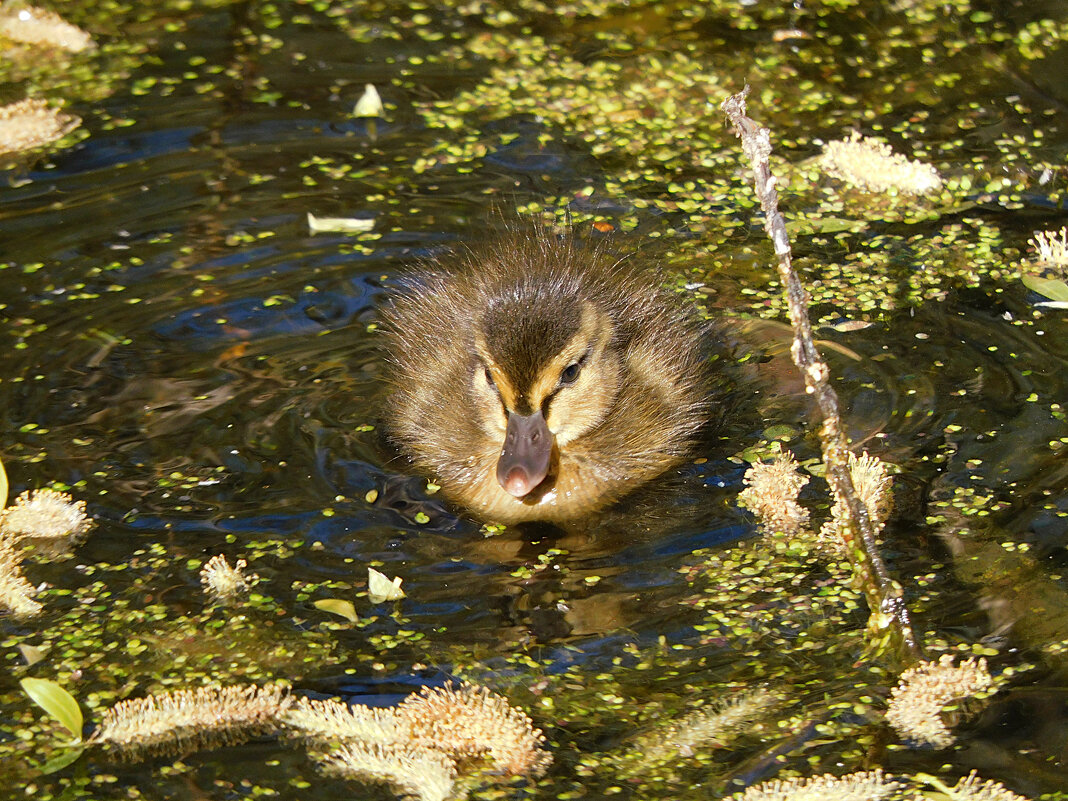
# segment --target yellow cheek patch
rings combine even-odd
[[[475,415],[484,433],[497,445],[503,443],[507,420],[501,406],[501,400],[481,375],[476,375],[473,379],[474,385],[472,395]]]
[[[614,326],[608,316],[599,312],[587,302],[583,305],[580,330],[539,375],[534,387],[535,396],[541,403],[551,394],[556,393],[547,417],[547,424],[556,437],[558,445],[562,446],[582,435],[599,424],[608,412],[618,392],[621,365],[616,357],[608,352],[608,344]],[[561,387],[559,381],[562,371],[585,355],[587,356],[581,372],[574,384]]]
[[[483,337],[480,332],[476,337],[475,346],[476,352],[487,369],[507,409],[515,409],[518,399],[517,393],[503,371],[491,357]],[[476,380],[481,380],[476,375]],[[492,388],[488,388],[492,393]]]

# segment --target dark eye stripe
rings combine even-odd
[[[509,413],[509,411],[499,388],[493,378],[490,370],[488,366],[483,365],[484,377],[489,387],[497,396],[498,400],[501,405],[502,411],[506,418]]]

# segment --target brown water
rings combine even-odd
[[[796,403],[768,404],[765,419],[743,420],[684,473],[668,509],[560,537],[512,530],[487,538],[480,524],[441,504],[378,437],[382,363],[375,350],[374,314],[400,269],[487,231],[493,205],[569,207],[581,231],[595,213],[622,229],[620,248],[648,250],[701,301],[740,317],[774,311],[771,262],[736,148],[715,106],[747,78],[755,87],[750,113],[773,127],[780,166],[790,177],[783,208],[868,221],[856,234],[817,226],[796,242],[804,278],[816,286],[816,318],[869,322],[868,328],[823,327],[853,436],[900,466],[896,518],[887,534],[887,555],[936,651],[976,645],[998,671],[1030,664],[964,732],[958,751],[886,750],[888,733],[861,758],[810,739],[791,753],[790,768],[803,774],[874,765],[955,778],[973,767],[1033,797],[1066,788],[1063,658],[1068,491],[1064,461],[1068,348],[1062,311],[1038,312],[1016,274],[1031,231],[1065,224],[1065,45],[1052,40],[1038,61],[1021,55],[1028,23],[1068,24],[1063,8],[909,6],[890,13],[879,4],[666,6],[556,15],[533,4],[457,8],[323,3],[173,3],[60,9],[104,45],[95,55],[46,57],[5,67],[12,100],[23,88],[66,99],[83,119],[88,139],[6,171],[0,194],[0,407],[3,457],[15,492],[59,482],[87,503],[98,525],[70,560],[26,563],[30,581],[50,583],[42,618],[0,622],[4,659],[14,679],[25,675],[19,642],[53,649],[30,674],[59,681],[90,708],[184,683],[289,678],[296,689],[380,704],[462,672],[530,704],[529,688],[547,676],[597,676],[656,644],[702,649],[692,586],[680,574],[698,549],[721,549],[755,534],[751,519],[734,505],[745,465],[729,457],[752,446],[767,426],[800,426]],[[52,734],[9,680],[1,681],[4,739],[29,731],[43,744],[6,770],[50,797],[240,798],[266,788],[284,798],[348,798],[366,787],[323,778],[298,752],[266,741],[193,756],[177,769],[167,760],[117,767],[89,756],[51,777],[34,775]],[[853,125],[934,162],[954,184],[941,199],[828,211],[825,192],[800,181],[821,137],[841,136]],[[588,716],[530,709],[558,756],[537,797],[600,797],[617,778],[591,779],[575,768],[585,754],[608,753],[631,735],[645,697],[637,677],[613,677],[632,692],[613,729],[611,704]],[[218,612],[200,624],[199,563],[217,553],[250,558],[262,611]],[[772,778],[761,742],[686,769],[661,797],[719,798],[724,775]],[[549,73],[571,98],[574,127],[560,121],[561,99],[517,96],[509,108],[487,87],[509,86],[505,69],[529,63],[532,85]],[[670,647],[658,665],[658,687],[682,710],[704,680],[700,660],[672,665]],[[368,563],[403,579],[408,598],[396,610],[361,599]],[[306,213],[374,219],[373,234],[309,233]],[[350,110],[370,81],[388,103],[384,120],[353,120]],[[352,628],[311,605],[329,596],[353,599],[364,621]],[[610,100],[623,103],[614,129],[594,132],[583,121]],[[639,150],[628,123],[679,116]],[[829,702],[852,681],[840,673],[860,652],[824,668]],[[292,644],[299,657],[256,661],[266,638]],[[749,675],[713,646],[716,682]],[[104,630],[102,653],[75,647],[77,629]],[[643,84],[650,62],[685,58]],[[647,90],[668,75],[680,81],[661,96]],[[980,549],[1009,542],[1005,564]],[[197,629],[235,632],[198,645]],[[791,446],[812,457],[814,441],[796,435]],[[715,86],[689,82],[695,64]],[[461,129],[440,127],[446,114],[463,119]],[[962,499],[989,496],[978,511]],[[958,497],[959,515],[938,505]],[[470,89],[487,104],[470,110]],[[143,612],[159,609],[158,631]],[[913,580],[934,573],[929,590]]]

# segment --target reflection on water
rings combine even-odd
[[[275,641],[289,643],[317,631],[315,662],[273,662],[302,689],[384,699],[449,674],[458,648],[520,684],[532,684],[508,658],[522,655],[547,675],[613,669],[637,646],[691,647],[702,619],[679,572],[699,549],[720,549],[754,535],[749,518],[734,506],[745,465],[735,458],[773,424],[801,429],[805,402],[791,396],[727,431],[666,484],[576,531],[517,527],[495,534],[444,505],[380,438],[381,364],[374,313],[399,270],[456,242],[487,234],[492,203],[570,205],[580,226],[595,212],[630,230],[620,241],[670,266],[700,261],[701,299],[738,315],[759,312],[744,290],[766,284],[768,258],[740,178],[725,199],[710,188],[736,168],[670,162],[675,152],[657,153],[669,176],[627,160],[627,143],[592,142],[547,117],[488,107],[478,130],[447,131],[428,123],[430,102],[469,90],[511,55],[493,49],[505,34],[529,45],[531,28],[511,29],[503,7],[480,18],[442,6],[422,18],[408,10],[294,2],[263,9],[241,3],[124,11],[127,31],[85,12],[89,29],[151,46],[151,54],[106,100],[78,102],[91,138],[9,177],[0,194],[0,298],[5,356],[0,382],[4,458],[15,491],[61,481],[87,502],[99,525],[72,560],[27,566],[32,579],[64,590],[92,587],[95,564],[133,566],[107,574],[108,591],[123,604],[195,616],[203,606],[193,561],[221,553],[253,556]],[[868,327],[822,328],[854,440],[901,467],[886,554],[902,579],[937,573],[931,592],[911,586],[921,626],[939,643],[985,643],[1003,649],[997,665],[1037,662],[1034,677],[983,714],[961,753],[877,752],[900,771],[980,768],[1030,794],[1063,787],[1063,695],[1054,679],[1064,652],[1045,645],[1064,638],[1065,468],[1066,337],[1059,316],[1037,317],[1015,280],[952,274],[939,302],[911,303],[902,289],[882,312],[851,298],[820,316],[866,318]],[[550,38],[561,81],[575,81],[574,116],[596,102],[572,73],[590,65],[635,69],[624,40],[639,43],[640,56],[675,49],[740,81],[749,69],[720,39],[732,17],[689,24],[662,12],[618,9],[615,39],[590,17],[557,34],[552,15],[530,12],[530,26]],[[871,92],[865,80],[843,78],[821,18],[778,19],[766,9],[754,55],[787,59],[791,67],[768,63],[764,90],[798,106],[768,110],[789,159],[800,162],[814,153],[810,132],[831,124],[796,95],[796,73],[821,74],[838,91]],[[935,119],[945,139],[979,124],[969,146],[993,161],[999,133],[967,86],[933,98],[925,72],[888,41],[850,40],[859,57],[899,58],[891,87],[912,80],[916,106],[897,89],[880,115],[884,132],[902,119]],[[353,791],[282,750],[257,744],[200,759],[188,782],[123,774],[122,783],[191,798],[200,784],[247,775],[295,799],[291,777],[313,777],[324,797]],[[944,219],[938,209],[897,235],[934,239],[976,203],[1015,255],[1032,228],[1052,222],[1045,193],[1021,211],[962,189]],[[402,612],[362,607],[359,627],[330,627],[312,602],[362,592],[368,563],[405,580]],[[623,723],[573,731],[546,706],[538,723],[570,754],[611,749],[628,736]],[[155,688],[152,670],[177,670],[163,658],[113,681],[86,663],[80,698],[107,688],[107,700]],[[375,215],[375,230],[365,235],[309,234],[306,215]],[[830,260],[875,244],[876,235],[817,235],[804,243]],[[379,86],[389,111],[373,128],[348,113],[367,81]],[[193,661],[197,637],[179,624],[140,636]],[[681,664],[671,686],[682,707],[704,679],[698,667]],[[50,643],[48,616],[33,624],[3,623],[5,633]],[[746,675],[727,650],[712,650],[705,665],[720,677]],[[693,212],[671,187],[688,179],[710,187]],[[642,109],[618,109],[617,125],[670,113],[647,99]],[[1011,544],[1012,560],[967,526],[977,521]],[[771,33],[813,26],[788,47],[772,47]],[[480,157],[456,167],[446,150],[452,139]],[[579,782],[566,756],[557,766],[556,789]],[[1027,129],[1035,119],[1003,112],[998,128]],[[774,773],[750,744],[754,782]],[[761,368],[768,387],[780,386],[781,358]],[[800,434],[790,444],[803,458],[815,455],[815,441]],[[826,23],[842,30],[868,13],[857,8]],[[946,74],[961,67],[958,53],[938,51]],[[4,703],[24,715],[21,698],[5,683]],[[662,797],[701,785],[698,770]],[[1056,134],[1064,100],[1042,118]],[[53,615],[75,603],[44,594]],[[1063,164],[1061,134],[1043,143]],[[984,76],[1002,92],[1005,73],[992,67]],[[827,676],[829,692],[846,692],[847,678]],[[92,62],[103,71],[115,56],[106,47]],[[736,159],[724,135],[720,165]],[[838,111],[845,126],[872,120]],[[713,110],[700,130],[721,128]],[[662,24],[676,34],[651,44]],[[106,629],[107,603],[92,612]],[[998,175],[1018,169],[1007,155]],[[8,666],[23,664],[9,643]],[[947,155],[942,170],[964,170]],[[999,568],[1016,580],[995,582]]]

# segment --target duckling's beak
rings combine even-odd
[[[518,498],[524,497],[545,479],[550,467],[553,439],[541,411],[524,416],[509,411],[504,445],[497,464],[496,477],[501,486],[510,494]]]

